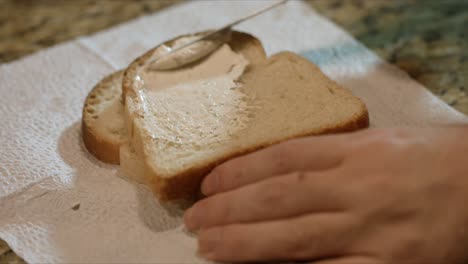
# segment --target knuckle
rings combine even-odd
[[[396,128],[376,128],[378,129],[373,129],[372,132],[373,136],[380,137],[385,136],[390,137],[403,135],[405,130],[406,129]]]
[[[410,134],[406,130],[397,128],[392,128],[394,129],[384,129],[380,130],[371,137],[371,142],[378,145],[387,146],[394,146],[398,145],[397,143],[403,140],[407,139]]]
[[[226,200],[227,199],[216,199],[212,208],[214,215],[215,215],[214,224],[228,224],[235,220],[237,220],[233,218],[232,207],[230,201],[230,199]]]
[[[301,184],[306,180],[307,174],[306,172],[302,171],[297,171],[292,174],[295,184],[296,183]]]
[[[388,153],[393,150],[395,146],[395,142],[394,138],[391,134],[391,132],[384,131],[381,133],[375,133],[375,135],[370,136],[366,138],[363,142],[356,142],[354,146],[355,148],[354,153],[360,153],[367,154],[371,157],[375,156],[375,152],[384,150]],[[357,157],[360,155],[354,155]]]
[[[211,180],[213,185],[216,190],[220,191],[228,189],[229,187],[226,180],[229,176],[229,166],[226,164],[224,164],[219,166],[214,169],[213,170],[211,174]]]
[[[314,241],[314,235],[317,232],[315,226],[308,226],[306,231],[303,225],[296,225],[291,227],[291,237],[293,242],[289,244],[289,248],[286,250],[291,254],[292,254],[294,258],[299,259],[306,258],[312,252],[316,252],[317,245]]]
[[[371,148],[383,150],[388,150],[392,148],[393,146],[392,137],[388,136],[385,135],[385,136],[379,138],[375,138],[371,140],[369,145]]]
[[[259,196],[260,198],[260,204],[266,208],[271,208],[272,206],[277,207],[281,206],[281,205],[284,200],[286,195],[289,191],[291,189],[288,183],[287,183],[283,181],[277,181],[273,182],[265,183],[260,190]]]
[[[218,238],[217,238],[220,245],[224,247],[228,246],[228,244],[229,240],[227,235],[226,235],[228,227],[216,227],[217,233]]]

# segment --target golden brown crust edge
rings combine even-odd
[[[166,201],[182,199],[192,200],[197,197],[200,197],[200,185],[204,177],[216,166],[230,159],[250,153],[273,145],[284,141],[296,138],[329,134],[351,132],[369,127],[369,118],[368,111],[363,103],[361,113],[357,114],[354,118],[343,125],[324,129],[321,131],[299,135],[289,138],[279,140],[270,144],[256,146],[244,151],[232,153],[224,157],[213,163],[204,166],[193,168],[179,175],[169,178],[162,178],[157,175],[153,175],[150,179],[154,179],[150,183],[150,187],[158,198],[163,201]]]
[[[90,103],[92,97],[95,96],[98,90],[102,89],[102,87],[113,81],[115,78],[119,78],[123,71],[117,71],[107,76],[97,83],[88,94],[85,100],[82,111],[81,128],[83,141],[86,148],[91,154],[99,160],[103,162],[117,165],[120,164],[120,156],[119,151],[120,145],[118,142],[114,142],[106,140],[95,131],[93,126],[90,121],[92,118],[90,113],[86,111],[87,107]]]
[[[112,164],[116,164],[116,165],[120,164],[120,160],[119,149],[120,145],[113,144],[112,142],[106,141],[96,135],[90,126],[87,125],[83,118],[82,121],[82,136],[84,144],[87,150],[95,157],[99,160],[106,163]]]

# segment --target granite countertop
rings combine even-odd
[[[452,0],[394,0],[390,1],[378,0],[308,0],[308,3],[315,7],[319,12],[334,21],[348,31],[356,38],[387,61],[398,66],[409,74],[413,78],[421,83],[448,104],[463,113],[468,114],[468,29],[468,1]]]
[[[465,27],[468,23],[468,1],[449,0],[304,0],[319,12],[341,26],[385,60],[398,66],[446,102],[461,112],[468,114],[468,32]],[[182,2],[184,0],[115,0],[111,1],[85,0],[64,1],[44,0],[0,0],[0,63],[9,62],[50,46],[84,35],[91,34],[142,15],[156,12],[168,6]],[[4,242],[0,240],[0,263],[24,263]]]

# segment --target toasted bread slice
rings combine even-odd
[[[369,123],[368,113],[365,105],[349,91],[326,77],[319,68],[307,60],[291,52],[283,52],[266,59],[265,54],[260,42],[248,34],[236,33],[230,45],[233,50],[242,54],[250,61],[250,67],[238,81],[239,85],[231,102],[211,102],[211,107],[203,96],[192,95],[193,104],[181,101],[176,97],[169,97],[171,102],[158,101],[165,118],[161,119],[154,118],[161,116],[157,109],[152,112],[140,112],[139,97],[146,92],[138,82],[137,73],[148,61],[155,51],[151,51],[136,60],[128,67],[124,76],[123,85],[125,101],[125,117],[129,134],[129,141],[138,157],[143,161],[145,180],[160,200],[192,199],[197,196],[201,180],[212,168],[226,160],[247,153],[290,139],[304,136],[351,131],[368,127]],[[171,111],[167,111],[174,103],[182,108],[186,105],[197,105],[205,108],[206,116],[193,116],[193,109],[175,109],[173,117]],[[161,131],[166,127],[178,127],[172,141],[162,137]],[[197,120],[197,131],[184,129],[184,117]],[[214,110],[219,103],[232,105],[229,112],[219,114]],[[213,114],[218,125],[214,125]]]
[[[97,84],[93,88],[88,95],[85,101],[82,114],[82,135],[84,143],[89,152],[98,159],[104,162],[114,164],[119,164],[120,160],[119,150],[121,145],[127,140],[127,135],[123,117],[124,109],[122,99],[122,86],[123,71],[118,71],[104,78]]]

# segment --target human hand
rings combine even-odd
[[[459,263],[467,259],[468,225],[468,133],[466,128],[402,129],[372,129],[355,133],[304,138],[285,142],[248,155],[231,160],[215,168],[202,182],[202,192],[209,197],[198,202],[186,212],[185,222],[188,229],[198,231],[199,251],[205,258],[218,261],[234,261],[309,260],[313,263],[328,264],[412,263]]]

